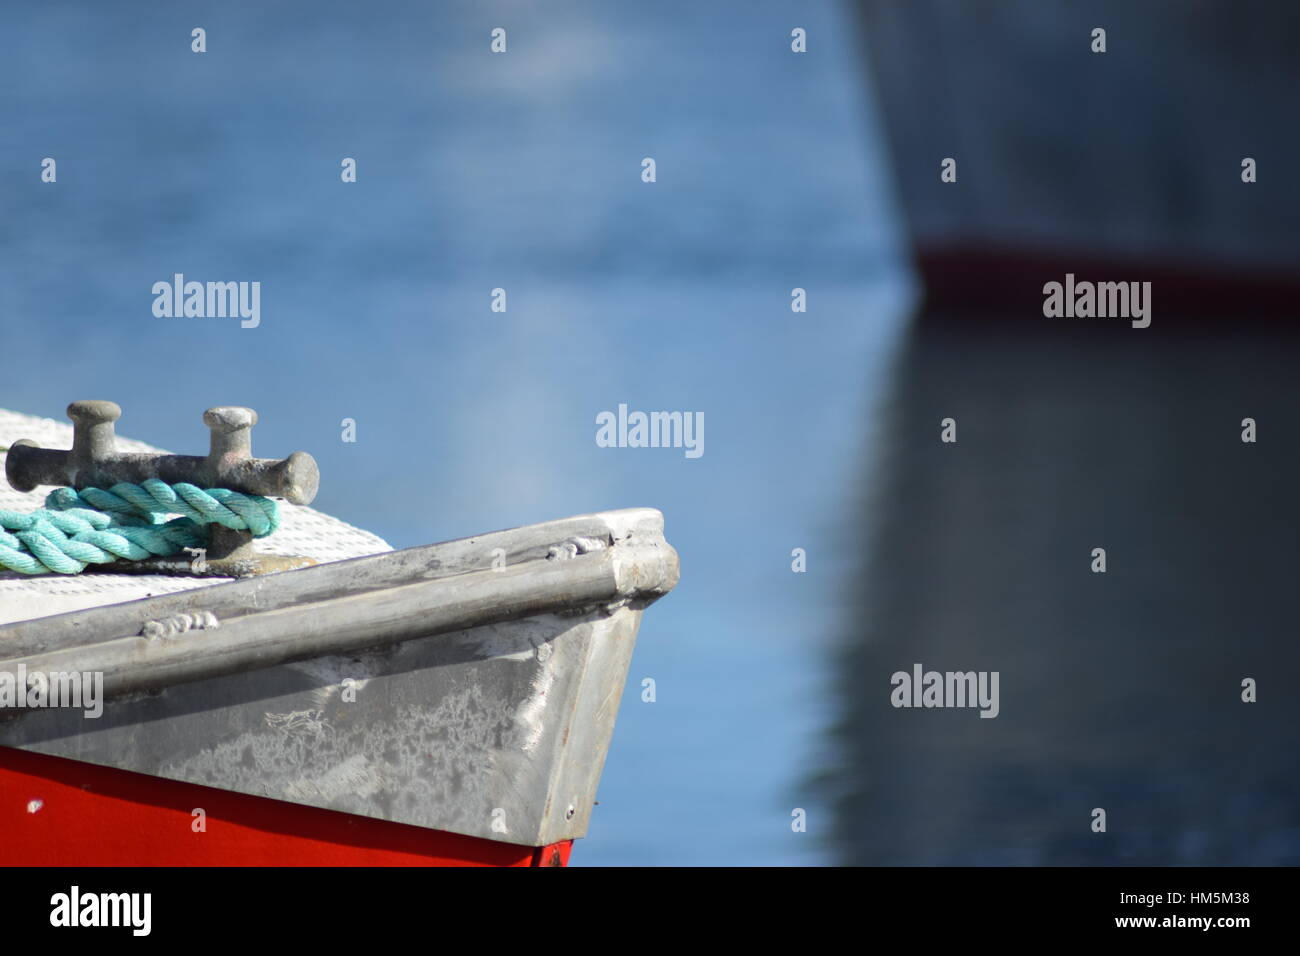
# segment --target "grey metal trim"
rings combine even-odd
[[[679,575],[677,554],[662,538],[662,515],[652,509],[630,509],[558,521],[182,592],[0,626],[0,670],[103,672],[106,696],[156,689],[162,686],[545,613],[618,603],[648,604],[673,588]],[[210,614],[221,624],[198,633],[151,634],[150,623],[188,614]]]
[[[678,556],[662,537],[662,515],[646,508],[592,515],[0,627],[1,669],[101,670],[117,697],[96,720],[73,708],[0,712],[0,747],[15,747],[207,786],[522,845],[540,846],[585,835],[644,607],[672,588],[678,578]]]

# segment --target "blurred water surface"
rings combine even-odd
[[[6,370],[0,405],[57,418],[70,399],[103,396],[123,405],[122,433],[186,453],[206,446],[199,413],[215,403],[257,407],[256,448],[264,455],[311,450],[324,471],[317,506],[405,547],[602,508],[658,506],[684,565],[680,587],[646,616],[591,829],[574,864],[824,862],[831,824],[805,780],[820,759],[819,731],[830,721],[825,669],[861,540],[841,523],[869,446],[882,364],[910,300],[862,70],[844,11],[835,3],[475,4],[376,1],[241,5],[212,2],[24,5],[8,12],[0,52],[0,211],[0,358]],[[180,271],[193,280],[262,282],[262,325],[243,331],[234,320],[154,318],[150,287]],[[595,415],[623,401],[633,409],[705,412],[705,454],[595,447]],[[58,184],[39,182],[39,161],[57,158]],[[790,29],[808,30],[809,53],[791,54]],[[508,53],[489,53],[492,28],[508,29]],[[809,809],[809,833],[791,832],[792,808]],[[341,158],[357,159],[359,182],[340,183]],[[808,573],[791,573],[792,548],[808,549]],[[807,289],[808,313],[791,313],[791,288]],[[190,30],[207,29],[207,53],[190,52]],[[494,287],[507,289],[508,312],[488,310]],[[356,419],[357,444],[340,442],[342,418]],[[658,182],[640,182],[644,156],[656,158]],[[657,702],[640,701],[641,678],[657,680]]]
[[[1055,322],[927,312],[909,332],[892,371],[871,481],[858,510],[872,537],[849,600],[836,667],[838,746],[822,781],[836,797],[836,854],[843,863],[949,865],[1294,865],[1300,861],[1300,701],[1292,691],[1300,654],[1294,635],[1295,569],[1300,563],[1300,510],[1294,488],[1300,469],[1300,380],[1293,374],[1300,341],[1295,325],[1224,315],[1197,323],[1162,313],[1143,331],[1103,320]],[[975,710],[894,708],[886,691],[893,672],[924,670],[998,672],[1000,705],[996,719],[981,719]],[[957,443],[939,442],[939,422],[949,416],[957,422]],[[1243,418],[1259,427],[1254,444],[1241,441]],[[1094,808],[1107,812],[1105,833],[1092,832]],[[1255,702],[1241,700],[1247,677],[1256,684]],[[1097,547],[1105,550],[1105,573],[1094,573]]]

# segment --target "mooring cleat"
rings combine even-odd
[[[66,412],[74,427],[73,447],[69,450],[45,449],[26,439],[15,441],[6,455],[6,476],[12,488],[27,493],[43,485],[110,489],[121,481],[136,484],[151,478],[171,484],[188,483],[204,488],[222,488],[250,495],[282,498],[293,504],[309,505],[319,489],[319,469],[312,455],[297,450],[286,459],[260,459],[251,456],[251,431],[258,419],[255,409],[235,406],[220,406],[207,409],[202,418],[210,431],[210,451],[206,457],[117,451],[114,424],[121,416],[121,408],[112,401],[89,400],[70,403]],[[85,570],[103,573],[154,573],[228,577],[243,577],[304,567],[317,563],[310,557],[259,554],[254,548],[252,532],[208,524],[209,543],[205,553],[90,565]]]

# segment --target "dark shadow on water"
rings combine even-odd
[[[835,667],[839,720],[832,737],[838,769],[822,779],[835,808],[835,847],[840,862],[879,864],[1292,864],[1300,862],[1300,643],[1296,631],[1300,538],[1296,490],[1300,475],[1300,337],[1291,326],[1222,320],[1191,324],[1156,315],[1150,329],[1133,329],[1121,319],[999,320],[929,312],[917,318],[901,347],[860,514],[870,542]],[[975,709],[893,707],[890,676],[918,663],[930,671],[999,671],[1000,714],[983,720]],[[940,421],[956,419],[957,443],[940,442]],[[1258,703],[1242,702],[1242,679],[1258,681]],[[1247,416],[1258,422],[1258,442],[1240,440]],[[1092,832],[1093,808],[1106,810],[1106,833]],[[1107,571],[1094,574],[1092,549],[1105,548]]]

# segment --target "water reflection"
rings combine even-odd
[[[877,459],[859,512],[872,542],[835,667],[840,718],[833,734],[840,766],[825,781],[835,801],[836,851],[844,864],[1279,864],[1300,862],[1299,649],[1295,629],[1300,381],[1294,373],[1299,338],[1284,327],[1224,319],[1193,324],[1158,315],[1146,331],[1108,320],[1009,321],[933,312],[919,316],[899,350]],[[919,663],[937,671],[999,671],[1000,716],[982,720],[975,709],[895,709],[890,702],[890,675]],[[1258,703],[1243,703],[1241,681],[1258,680]],[[957,442],[939,441],[943,418],[956,419]],[[1257,420],[1258,442],[1242,443],[1242,419]],[[1106,833],[1092,833],[1093,808],[1107,811]],[[1093,573],[1093,548],[1105,548],[1107,571]]]

